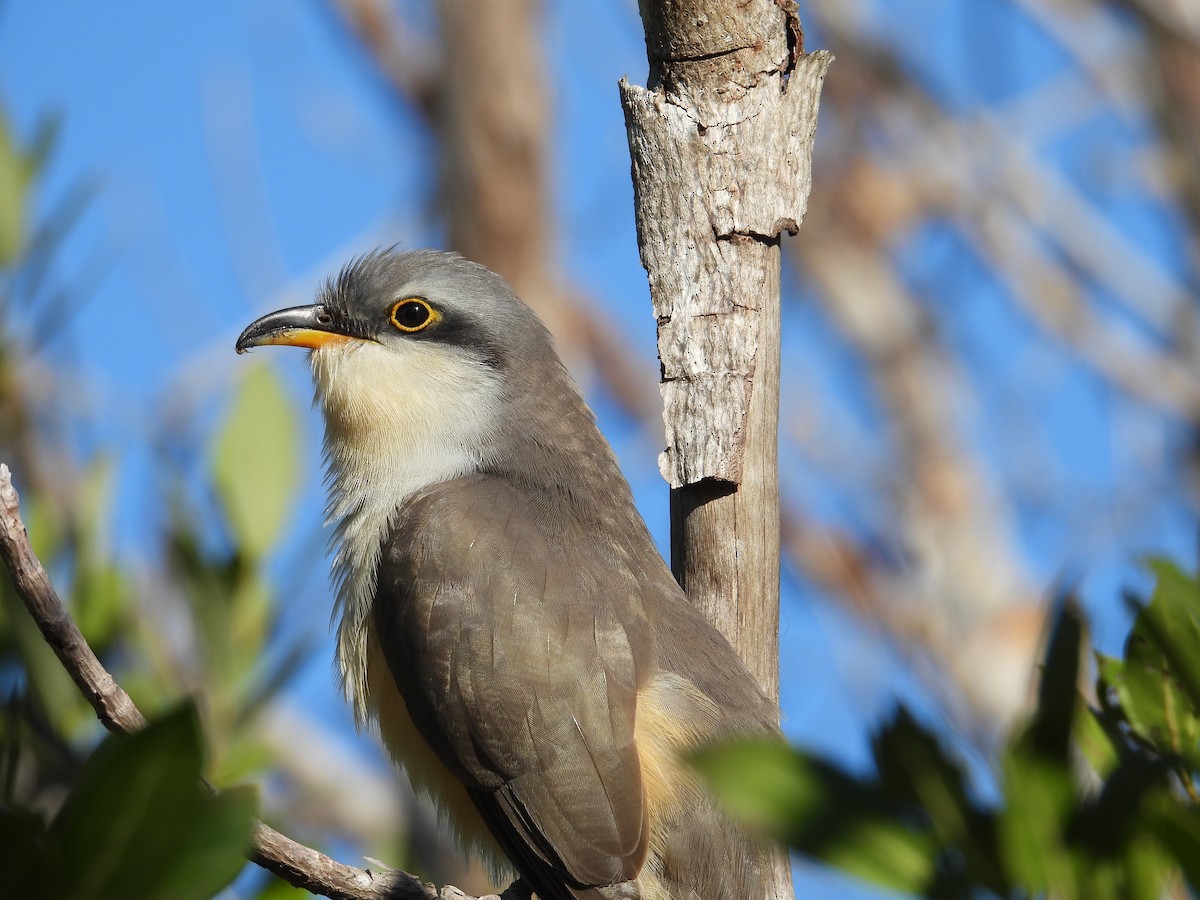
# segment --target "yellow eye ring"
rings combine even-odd
[[[406,333],[413,333],[418,332],[439,321],[441,316],[427,301],[418,297],[407,297],[396,302],[391,309],[390,318],[391,323],[399,330]]]

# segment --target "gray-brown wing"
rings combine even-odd
[[[637,692],[650,673],[651,637],[639,602],[637,579],[552,497],[515,490],[502,480],[473,476],[437,487],[405,507],[381,560],[374,615],[384,653],[415,724],[436,752],[467,786],[498,841],[543,898],[569,898],[589,888],[635,877],[645,856],[648,836],[634,726]]]

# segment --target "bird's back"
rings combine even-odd
[[[775,732],[775,711],[728,643],[685,598],[642,527],[613,530],[612,521],[599,521],[567,493],[485,474],[432,486],[403,506],[382,558],[374,619],[391,672],[420,733],[463,783],[494,837],[544,900],[630,897],[634,884],[644,900],[734,900],[762,896],[760,880],[767,858],[765,850],[719,812],[681,756],[698,744],[745,731]]]

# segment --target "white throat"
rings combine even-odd
[[[401,504],[423,488],[476,471],[482,464],[500,415],[500,379],[496,372],[455,348],[418,342],[391,348],[374,343],[357,341],[318,349],[310,355],[318,401],[324,414],[328,488],[327,525],[331,525],[332,577],[337,596],[334,615],[340,612],[337,634],[337,658],[343,686],[360,722],[367,716],[366,639],[382,543]]]

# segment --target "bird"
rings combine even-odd
[[[251,323],[235,342],[238,353],[267,344],[306,347],[324,428],[337,670],[359,723],[375,723],[387,750],[419,792],[431,797],[462,848],[546,900],[743,900],[765,896],[772,866],[770,847],[725,816],[686,761],[687,753],[707,743],[743,736],[776,737],[779,712],[726,640],[688,600],[658,551],[609,446],[540,319],[497,274],[454,253],[392,248],[360,255],[324,284],[312,304],[271,312]]]

